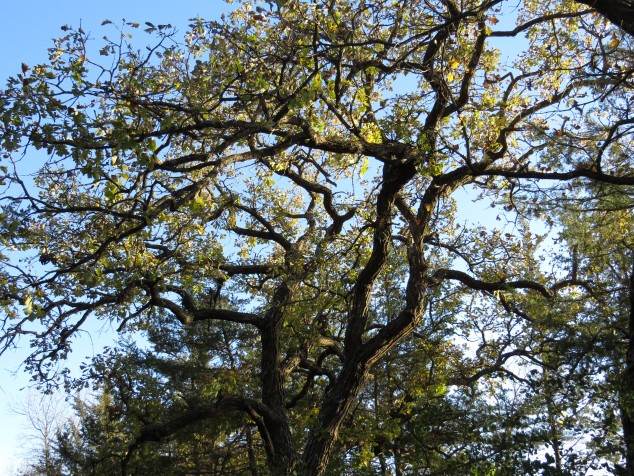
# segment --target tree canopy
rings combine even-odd
[[[222,20],[194,19],[184,39],[169,25],[103,22],[107,37],[96,43],[80,28],[63,27],[46,64],[25,66],[0,93],[3,191],[0,211],[2,350],[28,339],[33,350],[25,365],[37,381],[52,385],[65,375],[67,388],[94,386],[99,400],[76,403],[79,420],[68,423],[57,445],[60,473],[83,474],[309,474],[584,474],[590,468],[634,471],[633,376],[631,245],[632,219],[632,93],[634,65],[630,37],[576,1],[428,0],[279,0],[266,3],[241,2]],[[115,326],[124,338],[84,365],[85,374],[77,379],[63,372],[63,362],[85,328],[98,320]],[[137,50],[139,30],[145,30],[147,47]],[[599,13],[629,31],[595,2]]]

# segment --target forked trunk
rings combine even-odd
[[[304,476],[320,476],[324,474],[333,448],[338,438],[339,430],[352,405],[358,396],[367,377],[368,373],[366,369],[356,370],[357,366],[352,366],[352,371],[342,373],[342,377],[327,395],[319,415],[318,427],[313,429],[302,458]]]

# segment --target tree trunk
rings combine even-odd
[[[268,422],[267,427],[268,434],[272,447],[272,451],[269,457],[269,464],[272,476],[285,476],[293,474],[293,470],[297,461],[297,455],[294,442],[286,414],[281,414],[278,423]]]
[[[326,396],[319,415],[317,426],[313,431],[304,451],[303,472],[304,476],[320,476],[325,473],[332,449],[337,440],[340,427],[351,406],[360,392],[368,374],[367,369],[356,364],[351,364],[343,371],[337,382]]]
[[[362,389],[368,377],[370,368],[397,343],[410,333],[421,319],[425,303],[425,294],[427,287],[422,243],[427,219],[421,215],[421,220],[412,220],[410,227],[413,238],[408,248],[409,276],[406,287],[405,306],[400,313],[375,335],[364,341],[363,336],[366,328],[372,288],[387,259],[391,240],[392,214],[397,195],[403,187],[417,172],[412,160],[399,165],[386,164],[383,171],[383,185],[377,197],[372,252],[365,266],[360,272],[356,282],[352,298],[352,305],[344,340],[344,358],[343,367],[334,385],[326,395],[319,414],[316,426],[312,428],[303,455],[301,471],[306,476],[322,476],[325,472],[341,426]],[[429,199],[429,203],[437,201],[440,195],[436,189]]]
[[[408,301],[417,300],[418,304],[412,309],[406,309],[392,322],[393,326],[391,331],[379,339],[380,344],[370,341],[366,342],[357,352],[352,352],[341,373],[336,383],[326,396],[320,411],[317,424],[312,430],[307,444],[304,450],[302,471],[305,476],[321,476],[325,473],[332,450],[337,440],[340,427],[367,380],[370,369],[375,362],[410,332],[419,321],[425,304],[424,293],[420,292],[415,299],[408,297]]]
[[[261,330],[261,341],[262,345],[260,377],[262,388],[262,401],[270,409],[270,413],[266,415],[263,422],[257,426],[264,442],[268,458],[271,474],[282,476],[291,474],[297,461],[297,453],[291,431],[285,404],[284,376],[280,356],[281,352],[280,335],[283,323],[284,309],[292,293],[291,288],[285,281],[278,287],[266,318],[266,322]]]
[[[247,442],[248,456],[251,476],[259,476],[257,468],[257,463],[253,446],[252,429],[248,427],[246,434]]]

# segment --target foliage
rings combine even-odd
[[[60,462],[71,474],[183,474],[194,471],[216,474],[520,474],[580,474],[616,459],[593,444],[603,434],[618,445],[611,403],[620,399],[609,365],[624,358],[609,352],[621,300],[606,307],[600,297],[612,275],[603,273],[598,237],[564,213],[566,203],[597,203],[605,186],[627,197],[632,188],[631,39],[576,3],[525,1],[517,11],[500,1],[278,0],[267,5],[244,2],[220,22],[195,19],[182,42],[170,26],[145,24],[154,43],[138,51],[130,39],[139,24],[125,23],[99,45],[97,55],[86,31],[64,27],[47,63],[23,69],[0,94],[4,185],[0,217],[2,334],[4,350],[26,335],[33,349],[26,368],[45,385],[57,382],[59,364],[69,388],[94,385],[97,401],[77,402],[78,422],[68,424],[58,444]],[[73,381],[62,365],[83,330],[93,321],[107,322],[129,337],[86,363],[84,376]],[[562,249],[544,250],[551,227],[588,260],[587,270]],[[627,207],[601,209],[606,221],[620,223]]]
[[[165,335],[173,347],[173,352],[165,353],[171,358],[160,358],[153,352],[143,351],[130,343],[123,349],[112,351],[109,355],[99,357],[90,370],[92,379],[108,383],[101,389],[95,402],[76,399],[77,421],[70,421],[58,435],[57,449],[58,463],[69,474],[120,474],[123,463],[131,474],[145,475],[166,474],[243,474],[248,467],[258,468],[265,459],[262,447],[253,443],[255,427],[240,415],[230,415],[218,421],[191,421],[186,429],[167,441],[146,444],[131,452],[138,432],[144,423],[166,419],[195,407],[212,406],[217,399],[220,385],[213,378],[219,373],[209,368],[199,352],[202,342],[177,331]],[[193,340],[196,346],[193,352],[198,358],[185,353],[181,348],[191,345]],[[236,433],[235,428],[245,428]]]

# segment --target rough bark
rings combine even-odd
[[[634,36],[634,2],[631,0],[578,0],[576,1],[594,8],[601,15],[630,35]]]
[[[425,283],[424,264],[422,258],[422,234],[419,230],[412,233],[417,236],[411,246],[416,249],[408,254],[409,270],[405,305],[400,314],[376,335],[364,342],[362,336],[366,326],[372,286],[386,261],[391,238],[391,216],[399,192],[416,172],[414,165],[409,161],[398,166],[386,165],[384,169],[384,180],[382,189],[377,198],[377,217],[375,224],[372,254],[360,274],[355,286],[344,346],[344,364],[336,382],[327,394],[320,410],[317,427],[312,429],[312,433],[304,450],[302,471],[307,476],[319,476],[325,473],[332,450],[338,437],[339,429],[367,379],[369,370],[374,363],[412,330],[419,321],[424,307]]]
[[[261,332],[262,351],[261,358],[261,374],[262,398],[263,402],[270,410],[269,417],[259,429],[264,442],[272,474],[277,475],[283,475],[290,474],[296,462],[296,451],[285,406],[284,375],[280,357],[281,352],[280,337],[283,322],[284,308],[292,294],[288,284],[282,282],[275,295]]]

